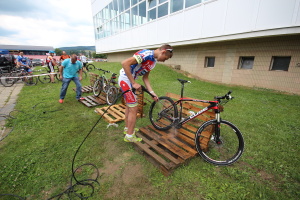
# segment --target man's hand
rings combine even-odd
[[[82,80],[82,76],[79,76],[79,80],[81,81]]]
[[[158,101],[158,97],[154,92],[153,90],[152,92],[149,92],[155,97],[152,97],[154,101],[158,102],[156,101]]]
[[[141,89],[141,85],[135,82],[136,83],[132,84],[132,87],[136,89],[138,91],[142,90]]]

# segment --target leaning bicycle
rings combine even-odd
[[[159,97],[158,101],[154,101],[151,105],[149,113],[149,117],[152,124],[157,130],[167,130],[173,127],[180,129],[185,123],[210,110],[213,110],[216,118],[205,122],[197,129],[195,136],[195,143],[197,151],[204,160],[215,165],[230,165],[237,161],[241,156],[244,150],[244,140],[241,131],[232,123],[221,118],[221,111],[223,111],[223,106],[229,101],[233,99],[230,91],[223,96],[216,96],[213,101],[188,98],[183,98],[184,84],[190,82],[182,79],[178,79],[182,86],[181,89],[181,95],[180,99],[174,102],[170,97],[165,96]],[[208,106],[190,116],[183,118],[183,103],[188,101],[197,102],[208,103]]]
[[[119,90],[115,85],[117,84],[116,79],[117,78],[116,73],[112,73],[112,74],[111,78],[108,80],[105,75],[105,73],[111,73],[110,71],[104,70],[99,68],[95,68],[98,70],[103,72],[103,74],[97,78],[93,86],[93,92],[94,96],[98,97],[101,93],[102,92],[104,92],[106,95],[106,100],[108,105],[111,105],[115,100],[116,99],[119,92]]]
[[[1,81],[2,85],[6,87],[10,87],[15,84],[18,80],[21,80],[26,83],[25,84],[29,86],[36,85],[38,81],[38,78],[30,73],[29,73],[23,68],[18,69],[20,70],[13,71],[9,73],[8,73],[1,77]]]

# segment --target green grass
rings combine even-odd
[[[124,122],[118,123],[119,127],[106,127],[108,123],[103,120],[100,121],[82,146],[75,160],[75,168],[85,163],[94,163],[98,168],[101,176],[98,180],[101,186],[95,184],[95,192],[90,199],[222,199],[270,199],[275,200],[290,199],[298,199],[300,195],[300,170],[299,125],[300,97],[261,89],[215,84],[189,78],[160,64],[151,72],[150,79],[153,88],[157,95],[161,96],[168,92],[180,94],[180,85],[176,78],[189,79],[193,84],[186,84],[184,96],[212,100],[214,96],[223,95],[231,89],[235,99],[226,105],[222,117],[238,126],[244,135],[245,143],[245,152],[239,161],[231,166],[225,167],[218,167],[207,163],[198,156],[174,171],[172,175],[168,177],[163,176],[161,172],[134,149],[132,145],[123,141],[123,133]],[[0,143],[0,194],[13,194],[30,199],[47,199],[62,192],[68,187],[72,173],[72,160],[77,148],[99,118],[92,108],[88,108],[76,101],[74,90],[75,86],[73,82],[69,86],[64,105],[58,103],[61,84],[39,84],[35,86],[24,86],[18,98],[15,115],[17,119],[9,120],[7,126],[14,126],[13,132]],[[96,63],[97,66],[118,73],[121,67],[120,63]],[[83,167],[79,174],[81,179],[93,178],[95,174],[95,169]],[[150,124],[149,120],[147,116],[137,120],[137,128]],[[89,188],[77,188],[83,193],[88,192]],[[148,102],[143,110],[147,114],[149,107]],[[84,80],[82,85],[88,85],[90,80]]]

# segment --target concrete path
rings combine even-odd
[[[0,142],[2,137],[2,136],[6,135],[9,130],[6,129],[4,125],[5,125],[5,120],[6,118],[2,116],[8,115],[14,109],[18,96],[19,93],[24,85],[24,83],[20,81],[19,81],[10,87],[4,87],[1,83],[0,86]]]

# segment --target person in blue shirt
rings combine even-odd
[[[24,53],[22,52],[20,52],[18,57],[17,58],[17,67],[20,68],[24,68],[26,72],[30,72],[28,73],[32,72],[31,67],[29,65],[28,58],[24,56]]]
[[[78,55],[74,54],[70,56],[72,57],[67,59],[66,59],[62,62],[60,67],[59,68],[60,78],[62,81],[62,87],[61,89],[59,103],[63,103],[65,98],[68,87],[70,82],[73,81],[76,85],[76,99],[79,100],[85,99],[81,97],[82,90],[81,92],[81,85],[80,81],[82,80],[82,64],[81,62],[77,60],[77,56]]]

